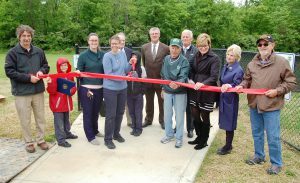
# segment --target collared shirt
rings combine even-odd
[[[190,44],[188,47],[184,47],[183,45],[183,49],[185,55],[188,49],[189,50],[191,46]]]
[[[156,55],[158,50],[159,44],[159,42],[157,43],[156,44],[151,42],[151,51],[153,51],[154,44],[156,47],[155,46]]]

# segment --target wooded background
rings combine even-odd
[[[5,49],[12,47],[17,43],[15,32],[16,28],[19,24],[27,24],[31,26],[36,30],[34,40],[34,44],[46,50],[69,50],[73,49],[74,44],[85,45],[87,36],[90,32],[95,32],[99,34],[101,46],[106,46],[110,37],[114,34],[121,31],[125,32],[127,36],[127,44],[134,46],[140,46],[148,41],[148,32],[149,28],[155,26],[161,28],[161,41],[168,44],[170,39],[174,37],[179,38],[182,31],[187,28],[193,31],[195,39],[200,33],[205,32],[211,35],[214,48],[224,48],[234,43],[239,45],[245,50],[256,50],[255,42],[259,34],[269,33],[273,35],[277,42],[276,51],[300,53],[300,37],[299,33],[300,25],[300,0],[246,0],[244,4],[240,6],[235,6],[232,2],[228,2],[223,0],[0,0],[0,48]]]

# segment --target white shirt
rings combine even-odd
[[[156,44],[151,42],[151,53],[153,50],[153,46],[156,45],[155,49],[156,53],[156,55],[158,50],[159,44],[159,42],[157,43]]]

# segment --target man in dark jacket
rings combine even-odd
[[[22,128],[22,132],[26,147],[26,151],[30,153],[35,152],[34,141],[31,132],[31,108],[33,111],[36,122],[37,135],[36,140],[38,146],[43,150],[47,150],[49,145],[44,141],[45,129],[44,104],[44,93],[45,89],[43,80],[38,77],[49,72],[49,67],[43,50],[32,45],[31,42],[35,31],[29,25],[20,25],[16,31],[17,38],[19,39],[19,43],[14,48],[10,49],[6,57],[5,64],[5,71],[8,78],[10,77],[12,93],[15,97],[15,103],[20,122]]]
[[[190,65],[190,67],[192,67],[195,56],[198,51],[196,47],[193,45],[192,44],[193,38],[193,34],[191,30],[187,30],[187,29],[183,31],[181,35],[181,39],[183,44],[182,49],[182,53],[186,58]],[[193,136],[194,125],[193,122],[191,114],[190,105],[187,105],[186,110],[186,121],[187,133],[187,137],[192,138]],[[188,92],[187,95],[187,102],[189,102],[190,98]]]

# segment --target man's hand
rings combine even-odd
[[[244,87],[239,85],[235,87],[235,89],[237,93],[242,93],[238,91],[241,89],[244,89],[242,88]]]
[[[278,91],[276,89],[272,89],[267,91],[264,93],[267,97],[273,98],[277,96],[278,95]]]
[[[180,87],[180,85],[178,85],[174,82],[172,82],[174,81],[170,82],[169,86],[173,89],[176,89]]]
[[[225,92],[230,88],[231,88],[233,87],[229,84],[223,84],[221,87],[221,92]]]
[[[31,75],[30,82],[32,83],[36,83],[41,79],[33,75]]]
[[[197,82],[194,87],[195,90],[198,90],[203,86],[205,85],[203,83]]]

